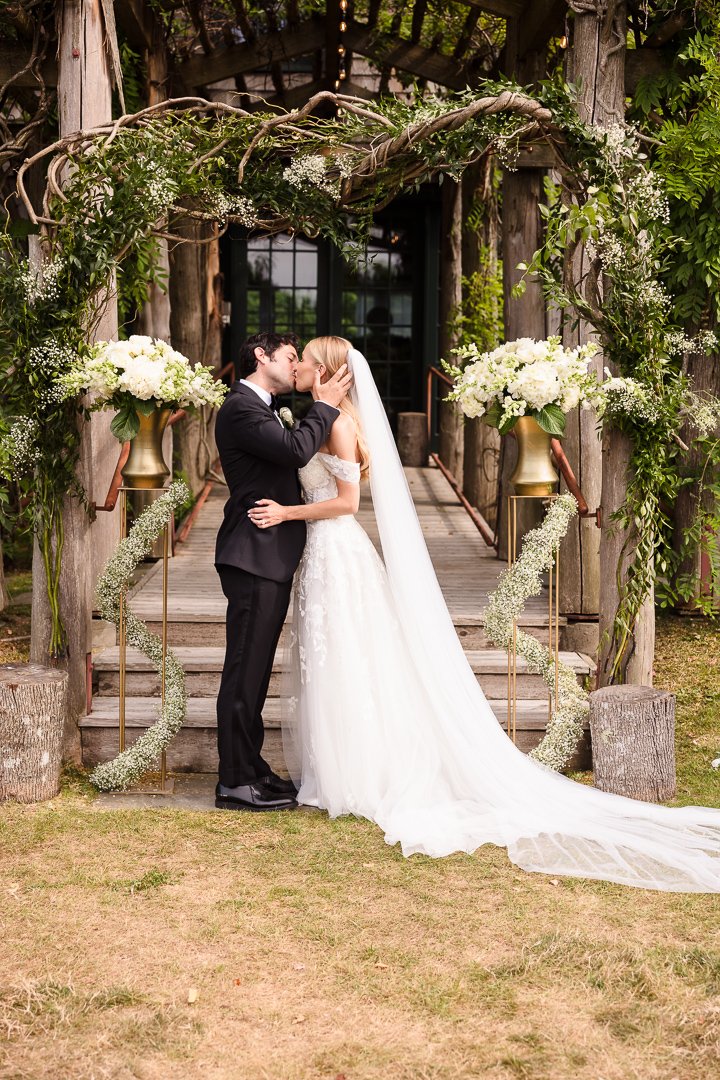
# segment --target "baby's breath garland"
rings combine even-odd
[[[99,790],[124,790],[157,763],[158,758],[181,727],[186,711],[185,672],[172,651],[168,650],[165,663],[165,700],[160,717],[135,743],[112,760],[95,767],[89,779]],[[98,581],[97,592],[102,617],[119,625],[120,597],[125,596],[133,573],[141,559],[151,550],[154,542],[171,519],[174,510],[186,502],[190,494],[184,482],[175,482],[135,521],[126,539],[120,542]],[[128,643],[143,652],[155,665],[160,674],[162,667],[162,642],[126,606],[124,613]]]
[[[511,643],[513,621],[519,617],[528,598],[540,594],[542,587],[542,574],[551,568],[560,542],[567,532],[571,520],[577,512],[577,502],[571,494],[563,494],[553,501],[541,526],[528,532],[523,539],[521,555],[513,566],[504,571],[483,615],[486,632],[497,647],[507,649]],[[589,710],[587,696],[577,682],[575,672],[561,661],[558,666],[558,698],[553,704],[552,716],[543,739],[530,755],[534,760],[557,771],[563,768],[574,751],[583,732],[582,720]],[[530,672],[541,675],[554,698],[555,690],[555,657],[536,638],[518,629],[516,633],[516,652],[526,660]]]

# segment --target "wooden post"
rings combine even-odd
[[[428,449],[427,418],[425,413],[415,412],[398,413],[398,430],[397,439],[398,451],[402,464],[409,467],[423,467],[427,465],[428,459]]]
[[[499,210],[493,179],[496,163],[487,157],[483,162],[470,166],[463,175],[462,186],[463,190],[462,283],[468,282],[476,275],[484,275],[487,280],[495,279],[498,273],[499,241]],[[477,420],[465,422],[464,435],[463,489],[470,503],[476,507],[491,526],[495,526],[497,513],[500,437],[497,430]],[[478,230],[475,222],[481,209],[483,222]],[[468,301],[467,285],[463,283],[463,300]],[[486,340],[487,347],[494,348],[499,342]],[[500,313],[495,309],[494,322]]]
[[[700,495],[700,485],[696,480],[680,488],[674,508],[674,547],[678,554],[683,551],[684,541],[695,519],[698,507],[697,502],[700,496],[704,511],[711,511],[714,499],[713,492],[706,490]],[[720,397],[720,353],[710,355],[691,353],[684,358],[683,369],[692,381],[694,389],[699,393],[709,393]],[[695,595],[708,597],[712,586],[708,580],[710,567],[703,564],[705,560],[704,554],[696,549],[684,557],[678,569],[678,574],[688,578],[697,577],[697,585]],[[680,435],[690,447],[685,457],[685,467],[691,476],[699,476],[704,463],[704,455],[693,440],[695,435],[692,424],[688,423]],[[696,606],[693,598],[679,605],[681,609],[694,610]],[[720,595],[714,597],[715,607],[720,603]],[[720,545],[720,537],[715,537],[715,542]],[[711,326],[716,332],[719,328]]]
[[[68,672],[31,663],[0,665],[0,729],[3,735],[0,750],[0,801],[12,799],[25,803],[47,800],[58,794],[63,744],[63,736],[68,678]]]
[[[520,297],[513,297],[512,290],[523,274],[515,269],[520,262],[528,262],[541,243],[541,228],[539,206],[542,199],[542,176],[539,170],[519,169],[515,172],[503,172],[502,221],[502,244],[505,338],[509,341],[522,337],[544,339],[546,331],[544,298],[540,284],[529,280],[525,293]],[[501,500],[499,506],[499,557],[507,558],[507,496],[512,493],[509,479],[517,461],[517,446],[514,437],[506,436],[501,441],[500,461],[501,481]],[[518,535],[520,536],[539,523],[543,513],[541,504],[533,500],[522,500],[518,508]]]
[[[523,274],[515,268],[522,262],[527,263],[541,244],[542,234],[539,206],[543,198],[543,173],[538,169],[520,168],[511,172],[504,169],[502,177],[501,247],[503,263],[503,293],[504,337],[508,341],[523,337],[542,339],[546,336],[546,307],[541,285],[528,279],[526,291],[518,298],[512,297],[512,290]],[[506,73],[524,85],[530,85],[544,77],[546,68],[545,52],[528,52],[518,59],[518,21],[512,18],[508,22],[505,65]],[[499,466],[500,480],[500,497],[496,530],[499,538],[498,557],[508,558],[507,496],[512,493],[509,481],[517,460],[517,446],[514,437],[501,438]],[[517,515],[519,536],[538,524],[543,515],[541,505],[534,500],[522,500]]]
[[[191,218],[174,224],[174,231],[179,235],[188,236],[188,242],[176,244],[170,252],[170,325],[172,345],[195,363],[199,361],[215,367],[218,360],[220,338],[216,328],[220,317],[214,318],[208,297],[216,295],[208,283],[210,273],[215,284],[216,273],[212,270],[215,257],[211,250],[215,245],[198,244],[191,242],[198,237],[198,226]],[[198,494],[205,485],[207,472],[217,457],[212,430],[212,424],[208,425],[204,415],[189,416],[173,426],[176,455],[193,493]]]
[[[441,188],[442,204],[440,278],[440,357],[451,361],[451,350],[457,343],[456,319],[462,300],[462,186],[446,177]],[[439,411],[439,456],[461,486],[463,478],[463,415],[456,403],[441,403]]]
[[[68,655],[65,663],[68,673],[67,709],[64,739],[64,756],[80,760],[80,744],[77,718],[85,713],[87,700],[87,660],[90,649],[90,634],[95,581],[117,540],[118,529],[117,512],[101,514],[93,524],[83,506],[69,495],[63,507],[64,542],[60,588],[60,606],[68,637]],[[109,42],[111,31],[104,23],[101,0],[65,0],[59,11],[58,46],[58,107],[60,136],[96,126],[111,118],[111,92],[112,78]],[[100,412],[83,425],[78,477],[91,501],[104,502],[116,466],[120,447],[110,432],[111,415]],[[33,588],[31,660],[46,663],[50,633],[50,619],[43,562],[36,543],[33,560]],[[95,340],[114,338],[117,332],[116,302],[110,289],[106,308],[95,334]],[[31,253],[38,254],[39,247],[31,245]]]
[[[640,612],[635,640],[618,674],[612,672],[612,664],[619,642],[612,637],[613,622],[620,598],[618,587],[618,566],[622,559],[620,579],[624,581],[624,573],[633,556],[633,545],[623,554],[623,546],[627,535],[610,520],[611,513],[621,505],[626,493],[632,442],[626,434],[611,429],[604,432],[602,445],[603,465],[603,533],[600,551],[601,603],[599,628],[601,645],[597,676],[598,687],[620,682],[651,686],[652,682],[655,638],[654,590],[650,591]]]
[[[138,319],[138,332],[170,342],[170,298],[167,280],[169,273],[168,241],[162,237],[157,240],[159,252],[159,264],[166,276],[165,289],[161,289],[156,283],[152,283],[148,290],[148,297]],[[160,21],[149,6],[145,5],[144,16],[150,27],[150,40],[145,51],[147,74],[147,99],[149,107],[167,99],[169,84],[168,60],[164,29]]]
[[[590,723],[595,786],[604,791],[652,802],[674,798],[676,787],[675,762],[675,696],[646,686],[613,686],[594,691],[590,696]]]
[[[604,631],[614,618],[617,605],[617,569],[624,538],[614,529],[610,520],[612,513],[624,500],[630,447],[616,431],[611,434],[601,450],[594,419],[590,413],[580,412],[569,418],[565,449],[590,508],[602,504],[604,525],[600,531],[590,519],[580,519],[562,546],[565,573],[561,602],[563,613],[587,616],[599,611],[601,649],[599,683],[604,686],[609,676],[608,641]],[[617,3],[609,12],[606,5],[598,0],[570,6],[575,10],[572,46],[568,53],[568,78],[579,85],[578,110],[585,123],[605,127],[623,121],[625,97],[625,48],[627,13],[625,2]],[[638,622],[634,659],[624,677],[649,685],[652,681],[652,658],[654,639],[654,610],[651,597],[644,607]],[[582,323],[575,331],[565,330],[565,344],[571,347],[591,339],[590,329]],[[580,249],[576,256],[576,281],[582,277],[584,253]],[[598,353],[592,366],[600,373],[607,360]],[[568,647],[578,644],[568,639]]]

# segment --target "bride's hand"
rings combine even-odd
[[[261,499],[256,502],[256,506],[252,508],[248,511],[248,516],[253,523],[260,528],[265,528],[279,524],[286,520],[285,513],[287,508],[269,499]]]

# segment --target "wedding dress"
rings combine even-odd
[[[307,542],[297,576],[291,639],[289,709],[282,725],[287,763],[299,787],[299,802],[325,808],[331,816],[354,814],[378,823],[390,845],[399,843],[404,854],[422,853],[436,858],[458,851],[471,853],[486,842],[505,847],[511,860],[525,870],[606,880],[653,889],[694,892],[720,892],[720,811],[700,807],[670,808],[638,802],[581,785],[532,761],[515,747],[499,725],[463,653],[433,569],[381,401],[365,358],[354,349],[348,354],[354,377],[353,395],[371,455],[371,489],[384,560],[353,516],[308,522]],[[299,472],[306,502],[328,500],[337,496],[336,478],[359,483],[359,465],[320,452]]]

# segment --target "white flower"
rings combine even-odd
[[[487,635],[498,648],[507,649],[513,641],[513,626],[517,653],[527,661],[529,670],[542,676],[553,698],[555,694],[555,656],[535,638],[516,627],[528,597],[540,595],[544,574],[553,564],[558,547],[577,511],[577,503],[572,495],[564,494],[553,500],[542,525],[524,535],[521,555],[514,565],[503,572],[483,614],[483,621]],[[557,672],[558,697],[553,702],[552,716],[543,739],[530,755],[536,761],[552,769],[560,770],[573,753],[583,732],[583,719],[589,710],[588,697],[579,685],[573,669],[561,662]]]
[[[181,728],[186,712],[185,674],[181,665],[172,651],[168,649],[165,661],[165,698],[160,717],[135,743],[112,760],[97,766],[90,775],[91,782],[100,790],[124,790],[156,764],[162,751]],[[102,617],[118,625],[120,617],[120,597],[125,595],[138,563],[152,548],[154,542],[171,519],[175,509],[187,502],[191,492],[183,482],[175,482],[139,516],[133,525],[127,538],[120,542],[101,575],[96,589]],[[125,604],[124,614],[128,643],[139,649],[154,662],[158,674],[162,669],[162,643],[159,637],[151,633],[143,622]]]
[[[295,425],[295,419],[291,410],[286,407],[284,407],[279,410],[279,415],[285,426],[290,429]]]
[[[506,427],[514,418],[539,410],[552,403],[566,412],[591,399],[597,387],[597,380],[587,365],[599,346],[590,344],[571,350],[563,349],[560,337],[552,337],[544,341],[523,338],[503,344],[491,352],[481,354],[476,345],[471,344],[454,351],[460,360],[466,362],[463,370],[446,366],[455,378],[455,386],[448,398],[458,401],[467,417],[482,417],[489,409],[494,408],[496,418],[496,403],[501,406],[500,425]]]
[[[80,357],[58,381],[64,389],[66,396],[74,396],[82,392],[89,392],[95,395],[97,406],[119,407],[122,403],[115,395],[124,393],[143,401],[154,400],[157,404],[186,408],[196,408],[206,405],[219,407],[228,389],[223,384],[214,380],[210,369],[199,363],[193,366],[189,360],[166,342],[142,335],[132,335],[127,341],[101,342],[91,348],[86,356]]]
[[[292,186],[300,190],[304,188],[308,190],[314,188],[330,195],[334,198],[338,198],[340,194],[340,182],[327,176],[328,163],[332,166],[333,162],[329,162],[321,155],[315,155],[309,154],[297,158],[283,171],[283,179]]]

